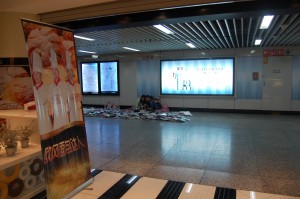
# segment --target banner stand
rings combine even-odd
[[[72,30],[52,25],[25,19],[21,19],[27,50],[31,76],[35,99],[43,160],[38,163],[43,166],[44,170],[47,199],[53,199],[70,198],[93,182],[93,177],[91,171],[86,131],[82,107],[82,97],[81,88],[79,81],[74,34]]]

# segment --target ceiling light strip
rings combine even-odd
[[[88,53],[92,54],[96,54],[96,52],[88,51],[82,50],[78,50],[78,52]]]
[[[191,48],[195,48],[197,47],[193,44],[191,43],[187,43],[185,44]]]
[[[140,51],[140,50],[132,48],[126,47],[122,47],[125,49],[133,51]]]
[[[264,16],[260,26],[260,29],[268,29],[268,28],[271,23],[274,16],[275,15],[267,15],[265,16]]]
[[[254,45],[256,45],[256,46],[261,44],[262,40],[260,39],[256,39]]]
[[[159,24],[157,25],[153,25],[154,27],[158,29],[167,34],[174,34],[172,31],[163,26]]]
[[[95,39],[90,38],[76,35],[74,35],[74,37],[80,39],[90,41],[94,41]]]

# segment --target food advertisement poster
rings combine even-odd
[[[87,140],[81,105],[81,88],[78,79],[78,72],[77,67],[73,32],[69,30],[54,26],[24,19],[21,19],[27,48],[29,63],[38,118],[39,130],[41,140],[47,196],[48,199],[56,199],[68,197],[83,184],[91,180],[90,167]]]
[[[29,69],[29,67],[25,65],[23,66],[11,66],[1,65],[0,68],[0,110],[23,109],[25,104],[29,102],[34,101],[34,97],[31,80]]]

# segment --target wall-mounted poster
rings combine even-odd
[[[85,185],[91,182],[90,165],[86,133],[82,114],[81,99],[81,87],[78,81],[78,74],[77,67],[73,32],[69,30],[54,26],[37,22],[22,19],[22,23],[28,52],[28,56],[38,116],[39,131],[40,135],[44,169],[46,183],[47,199],[53,199],[68,198]]]
[[[29,66],[0,66],[0,110],[23,109],[25,104],[29,102],[34,101],[34,96],[32,87],[32,83],[29,70]]]

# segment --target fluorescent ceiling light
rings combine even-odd
[[[191,48],[196,48],[196,46],[191,43],[186,43],[186,45],[187,45]]]
[[[154,27],[162,31],[167,34],[174,34],[174,33],[165,27],[161,25],[153,25]]]
[[[82,52],[87,53],[96,54],[96,52],[87,51],[83,50],[78,50],[78,52]]]
[[[262,41],[261,39],[256,39],[255,41],[255,45],[260,45]]]
[[[266,15],[268,16],[264,16],[261,24],[260,29],[267,29],[269,26],[274,16],[275,15]]]
[[[122,47],[125,49],[133,51],[141,51],[139,50],[127,47]]]
[[[76,38],[90,41],[94,41],[95,39],[84,37],[76,35],[73,36]]]

